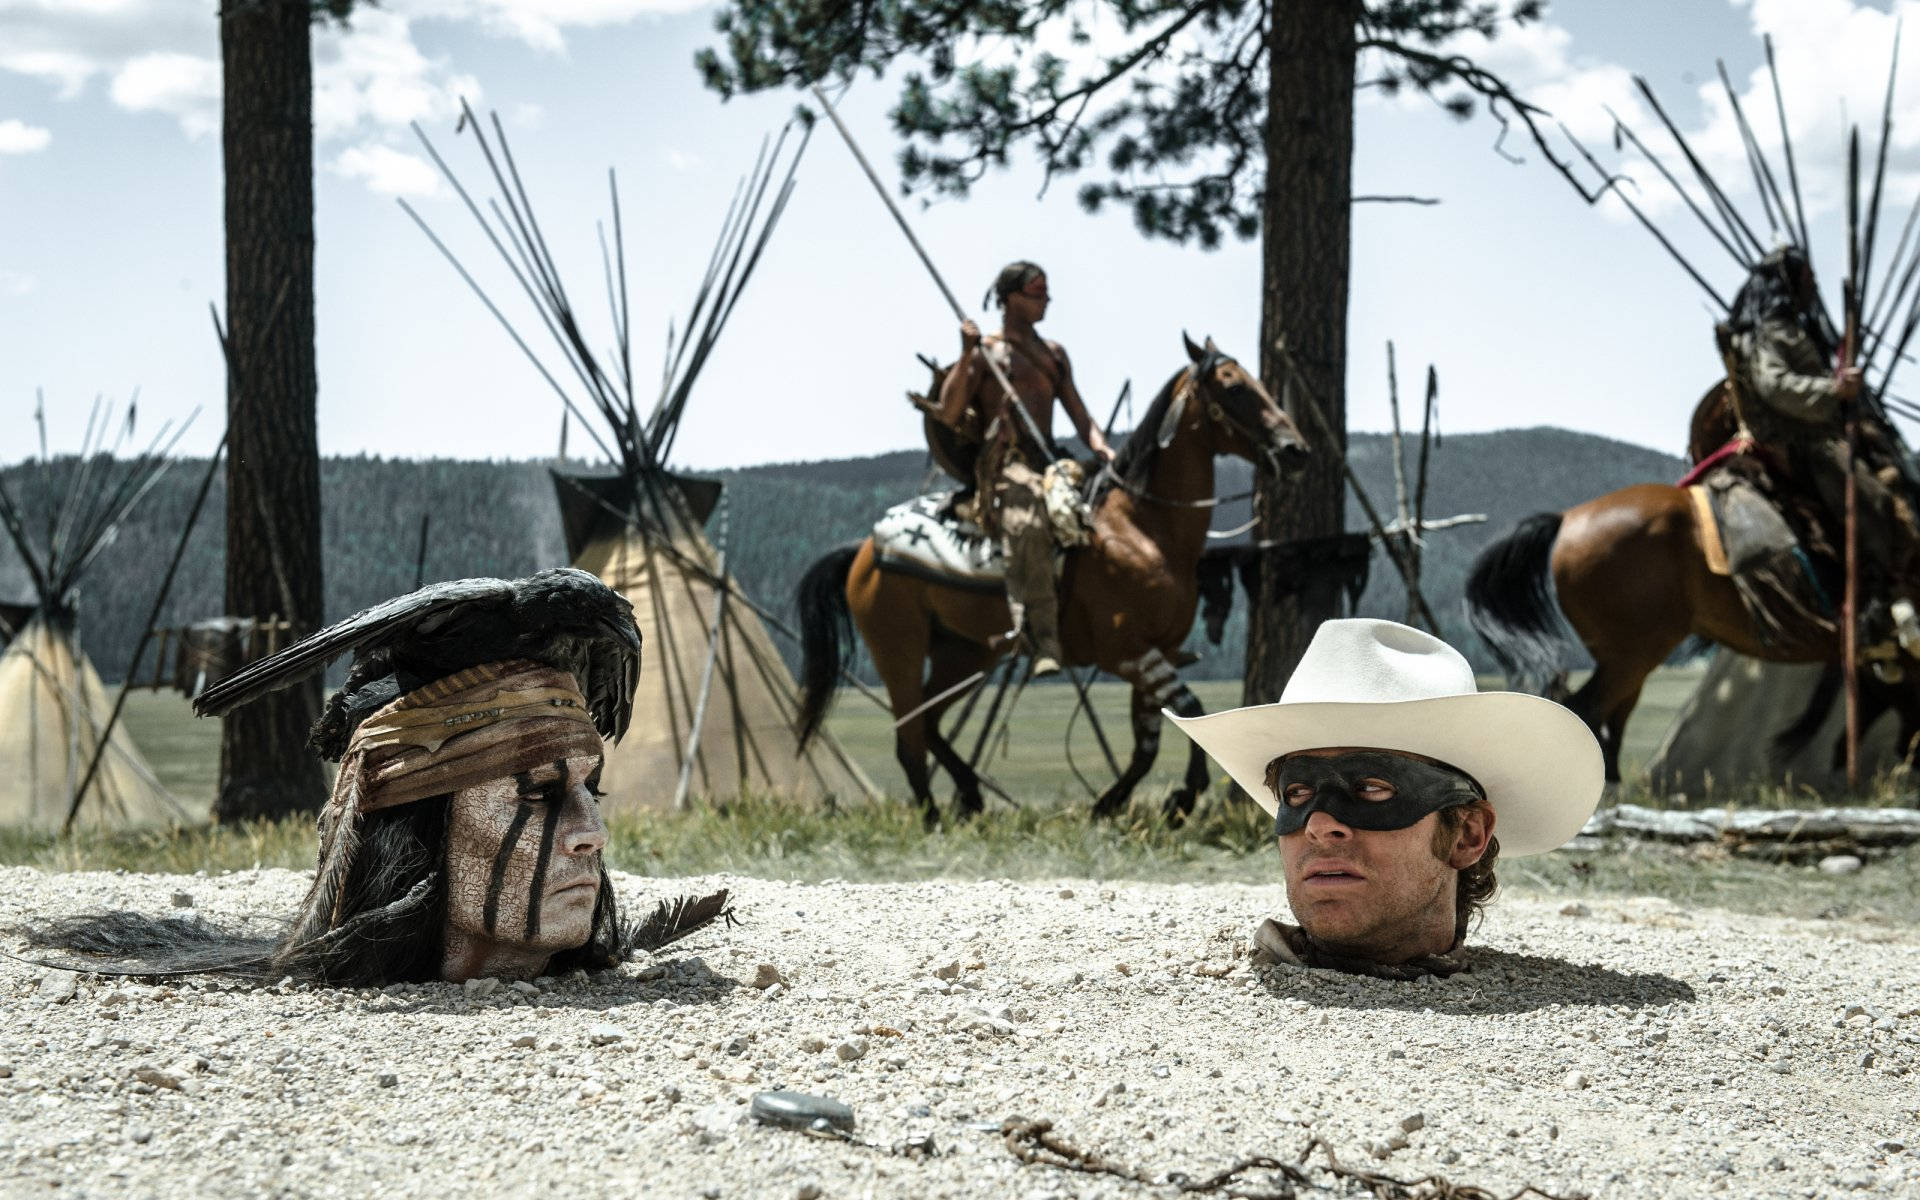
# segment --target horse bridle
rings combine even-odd
[[[1206,351],[1204,357],[1189,368],[1189,383],[1199,394],[1208,420],[1223,425],[1252,444],[1258,445],[1263,431],[1254,430],[1236,419],[1214,394],[1210,381],[1214,370],[1223,363],[1235,360],[1214,347]],[[1136,499],[1168,507],[1185,508],[1211,508],[1252,497],[1256,493],[1252,490],[1225,497],[1218,496],[1202,500],[1183,500],[1158,496],[1129,482],[1117,473],[1110,463],[1103,465],[1102,472],[1112,478],[1117,486]]]

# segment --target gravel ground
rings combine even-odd
[[[1431,1173],[1507,1195],[1530,1183],[1558,1195],[1920,1196],[1920,965],[1912,933],[1867,923],[1781,921],[1644,900],[1570,902],[1502,899],[1477,937],[1476,969],[1446,982],[1397,983],[1248,965],[1244,945],[1258,918],[1284,910],[1281,888],[1093,882],[797,885],[733,878],[663,881],[615,876],[627,903],[719,885],[735,888],[740,920],[601,978],[353,990],[257,989],[205,978],[154,987],[0,962],[0,1194],[413,1197],[566,1192],[569,1197],[1172,1197],[1174,1190],[1017,1162],[993,1129],[1011,1115],[1051,1119],[1060,1137],[1156,1177],[1209,1174],[1248,1154],[1293,1157],[1319,1137],[1347,1163],[1410,1180]],[[0,869],[0,928],[34,915],[121,906],[166,913],[182,890],[212,920],[290,909],[306,877],[281,870],[203,877],[43,873]],[[833,1095],[856,1109],[860,1146],[759,1126],[745,1120],[750,1096],[776,1086]],[[929,1134],[932,1156],[899,1149]]]

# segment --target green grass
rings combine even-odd
[[[1030,686],[1018,701],[1010,727],[1014,732],[990,748],[981,768],[1022,803],[1083,808],[1091,801],[1068,767],[1069,760],[1098,788],[1113,776],[1085,714],[1075,718],[1074,690],[1064,683]],[[131,694],[123,721],[160,779],[194,811],[206,811],[217,787],[219,728],[217,721],[193,719],[186,699],[174,693],[138,692]],[[830,730],[881,789],[897,793],[905,786],[892,754],[892,717],[849,688],[839,697],[827,723]],[[1646,762],[1700,675],[1696,667],[1656,673],[1629,728],[1622,765],[1629,778]],[[1093,703],[1115,756],[1123,766],[1131,750],[1128,687],[1117,681],[1101,681],[1090,687]],[[1168,727],[1155,768],[1142,787],[1160,793],[1173,787],[1185,770],[1187,741]],[[1206,681],[1192,687],[1209,712],[1234,707],[1240,702],[1241,686],[1233,681]],[[971,730],[960,739],[963,751],[972,749]],[[943,780],[936,787],[943,798],[949,786]],[[1498,679],[1483,679],[1482,687],[1498,686]],[[1071,722],[1073,737],[1069,748],[1066,735]],[[982,715],[990,694],[980,701]]]
[[[1264,816],[1215,787],[1185,829],[1168,830],[1158,818],[1159,806],[1185,766],[1186,742],[1177,735],[1164,739],[1159,762],[1124,819],[1105,825],[1087,820],[1088,798],[1066,768],[1065,739],[1074,704],[1070,687],[1031,687],[1018,706],[1013,739],[992,749],[982,765],[1021,805],[990,798],[982,818],[928,835],[911,807],[900,802],[861,803],[830,809],[753,796],[685,815],[637,814],[613,819],[607,859],[617,869],[658,876],[727,872],[776,879],[920,880],[933,878],[1122,879],[1271,883],[1279,878]],[[1878,860],[1854,876],[1824,876],[1810,867],[1730,857],[1721,849],[1628,844],[1587,852],[1565,852],[1503,864],[1500,875],[1509,892],[1567,897],[1655,894],[1692,904],[1787,916],[1851,915],[1907,923],[1920,920],[1920,847]],[[86,835],[67,840],[0,830],[0,863],[34,865],[48,870],[219,871],[264,867],[311,868],[315,847],[310,820],[292,820],[166,832]],[[163,782],[195,807],[209,803],[217,780],[218,725],[191,719],[185,701],[171,694],[135,693],[124,719]],[[855,693],[847,693],[831,718],[831,730],[882,787],[900,790],[898,769],[892,760],[890,719]],[[1629,777],[1645,762],[1699,676],[1697,668],[1661,672],[1651,681],[1629,732],[1624,757]],[[1124,685],[1104,682],[1093,687],[1094,703],[1120,756],[1129,748]],[[1096,785],[1108,777],[1103,756],[1083,716],[1074,722],[1073,759]],[[1238,703],[1237,683],[1200,683],[1195,690],[1211,712]],[[1784,789],[1758,789],[1733,799],[1750,806],[1777,807],[1799,800]],[[1657,805],[1661,799],[1629,785],[1616,799]],[[1896,793],[1883,785],[1874,798],[1884,803]]]

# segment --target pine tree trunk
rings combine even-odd
[[[294,628],[279,644],[317,628],[322,612],[313,277],[312,82],[309,0],[255,0],[225,5],[220,19],[224,74],[223,135],[229,372],[225,606],[228,615],[287,619]],[[219,822],[318,810],[325,798],[324,775],[304,742],[318,710],[318,681],[256,701],[223,719],[220,786],[213,813]]]
[[[1266,186],[1263,201],[1262,381],[1284,404],[1313,449],[1310,464],[1282,481],[1261,475],[1254,507],[1262,539],[1293,539],[1338,533],[1344,526],[1345,374],[1356,39],[1360,0],[1297,0],[1275,6],[1271,24]],[[1338,613],[1338,589],[1328,583],[1302,589],[1299,579],[1279,578],[1271,553],[1261,565],[1262,602],[1251,609],[1244,686],[1246,704],[1276,700],[1318,623]],[[1300,372],[1301,386],[1288,386],[1277,346],[1283,340]],[[1320,423],[1306,410],[1311,396],[1338,437],[1331,445]]]

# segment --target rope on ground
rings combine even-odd
[[[1179,1172],[1148,1173],[1076,1147],[1054,1132],[1053,1121],[1010,1118],[1000,1127],[1007,1150],[1023,1163],[1086,1174],[1107,1176],[1152,1187],[1174,1187],[1181,1195],[1215,1194],[1240,1200],[1300,1200],[1303,1194],[1352,1194],[1362,1190],[1379,1200],[1520,1200],[1529,1196],[1547,1200],[1584,1200],[1583,1196],[1559,1196],[1529,1184],[1505,1197],[1477,1186],[1456,1184],[1434,1173],[1410,1180],[1339,1164],[1330,1145],[1318,1137],[1312,1138],[1292,1164],[1264,1155],[1247,1156],[1211,1176],[1196,1179]],[[1257,1171],[1278,1177],[1262,1181],[1246,1178]],[[1310,1161],[1316,1150],[1324,1156],[1324,1163],[1315,1167]],[[1314,1179],[1315,1171],[1329,1176],[1328,1181]],[[1337,1192],[1328,1182],[1341,1185]]]

